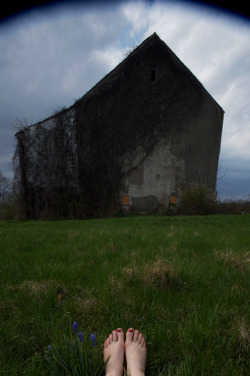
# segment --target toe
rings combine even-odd
[[[117,342],[118,339],[117,335],[117,331],[115,330],[112,331],[113,341],[116,342]]]
[[[138,343],[141,344],[143,337],[142,333],[139,333],[138,338]]]
[[[122,329],[120,327],[119,329],[118,327],[117,332],[118,341],[124,342],[124,333]]]
[[[133,341],[138,341],[139,333],[139,331],[137,330],[135,330],[134,333]]]
[[[141,341],[140,345],[142,346],[140,347],[146,347],[146,342],[144,336],[142,335]]]
[[[128,330],[126,334],[126,341],[127,343],[132,342],[134,334],[134,330],[135,329],[132,328],[128,329]]]
[[[144,337],[143,337],[141,341],[141,345],[142,347],[146,347],[146,343]]]

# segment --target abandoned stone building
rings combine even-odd
[[[70,207],[81,207],[83,215],[95,215],[99,212],[130,210],[136,212],[152,212],[168,206],[171,194],[178,199],[184,191],[196,186],[204,186],[215,192],[224,111],[191,72],[159,37],[155,32],[135,49],[113,70],[69,108],[60,111],[52,117],[21,130],[16,135],[17,141],[16,154],[16,175],[20,185],[27,218],[39,218],[45,212],[57,207],[58,213],[66,214]]]

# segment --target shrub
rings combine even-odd
[[[212,214],[216,213],[216,202],[214,193],[206,187],[202,186],[187,191],[182,195],[178,209],[178,214],[189,215],[205,215]]]
[[[250,213],[250,202],[247,198],[246,202],[245,200],[229,200],[217,203],[217,212],[220,214],[231,214],[229,215],[241,214]]]
[[[0,200],[0,220],[12,220],[17,219],[18,215],[17,210],[17,205],[16,198],[14,197],[9,197],[8,200],[4,201]]]

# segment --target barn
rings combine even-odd
[[[178,201],[184,192],[198,186],[206,187],[214,193],[216,184],[224,111],[187,67],[180,60],[158,35],[154,33],[131,52],[120,64],[70,107],[59,111],[48,119],[20,130],[16,135],[17,140],[16,153],[16,178],[19,182],[24,202],[26,217],[39,219],[43,214],[53,210],[64,216],[76,206],[86,216],[101,214],[107,212],[156,212],[169,205],[170,196]]]

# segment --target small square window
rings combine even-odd
[[[151,81],[156,81],[156,71],[154,67],[152,70],[151,68]]]

